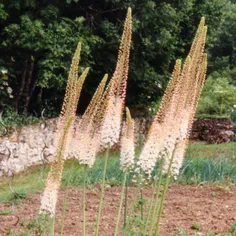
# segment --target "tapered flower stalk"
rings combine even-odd
[[[123,127],[121,139],[121,144],[120,159],[120,163],[121,169],[123,172],[130,171],[134,166],[134,157],[135,153],[134,142],[134,123],[133,119],[132,119],[128,108],[126,108],[126,112],[127,116],[126,122],[124,122]]]
[[[193,120],[198,100],[205,80],[206,68],[206,56],[203,52],[206,36],[206,32],[207,28],[203,25],[201,21],[198,32],[198,42],[195,43],[195,47],[191,49],[193,54],[189,59],[188,65],[184,67],[181,76],[183,81],[185,81],[181,89],[181,94],[178,101],[174,118],[175,122],[179,124],[179,126],[172,126],[172,135],[170,135],[167,141],[167,148],[165,160],[165,163],[163,167],[163,172],[166,173],[169,167],[170,162],[172,154],[175,148],[176,150],[173,159],[172,167],[170,171],[173,176],[177,176],[183,160],[189,134],[191,130]],[[182,149],[182,154],[180,153]]]
[[[101,144],[106,148],[110,147],[111,148],[114,144],[118,142],[120,136],[120,132],[122,116],[123,112],[126,93],[126,88],[128,75],[129,61],[130,49],[132,30],[132,23],[131,8],[129,8],[127,14],[124,26],[124,29],[120,46],[118,56],[116,68],[112,78],[103,97],[103,104],[100,110],[100,114],[102,122],[101,127]]]
[[[118,211],[117,218],[116,226],[114,236],[118,235],[119,225],[120,219],[123,202],[124,195],[126,184],[127,175],[132,168],[133,170],[134,164],[135,151],[134,144],[134,122],[132,118],[131,117],[130,112],[128,108],[126,108],[126,122],[124,122],[123,127],[121,139],[120,163],[121,170],[124,172],[124,178],[123,178],[121,194],[119,207]],[[126,208],[125,211],[127,210]]]
[[[67,151],[68,145],[71,135],[71,128],[75,118],[76,109],[80,95],[81,89],[88,71],[88,67],[78,81],[78,68],[81,48],[81,44],[79,43],[73,58],[69,74],[68,79],[65,96],[58,122],[57,129],[55,136],[56,151],[55,155],[54,160],[51,164],[50,169],[47,180],[46,186],[43,193],[41,200],[40,213],[48,214],[50,217],[54,217],[55,215],[58,191],[60,187],[64,163],[64,156]]]
[[[166,113],[168,110],[171,104],[171,100],[175,91],[176,94],[176,87],[179,83],[180,78],[181,66],[181,60],[177,59],[179,60],[176,60],[175,66],[171,76],[171,78],[166,89],[162,98],[162,100],[156,115],[154,119],[154,125],[159,122],[159,123],[163,122],[165,117],[166,117]]]
[[[101,82],[98,87],[93,97],[84,114],[80,120],[71,143],[70,148],[68,155],[70,158],[74,158],[78,160],[80,164],[89,165],[87,166],[92,167],[95,161],[96,155],[98,151],[100,143],[99,129],[99,125],[97,117],[97,111],[100,105],[102,96],[103,94],[107,79],[107,73]]]
[[[99,112],[99,120],[101,120],[100,139],[101,145],[107,149],[103,174],[102,186],[97,218],[96,227],[96,231],[95,235],[98,236],[99,232],[100,220],[101,214],[104,195],[105,181],[106,173],[107,161],[109,154],[109,150],[114,144],[118,142],[120,135],[121,124],[124,107],[126,92],[126,87],[128,76],[129,61],[130,49],[132,30],[132,21],[131,8],[129,8],[127,14],[124,26],[124,29],[118,55],[117,63],[115,71],[110,81],[104,94],[102,99],[102,103]]]
[[[88,126],[82,130],[79,134],[72,138],[71,146],[69,154],[70,159],[72,157],[78,160],[80,164],[87,165],[88,167],[92,167],[95,161],[96,155],[98,151],[99,145],[99,138],[98,134],[93,132],[94,128],[94,126],[92,122],[86,125]]]
[[[162,102],[149,131],[147,140],[141,153],[138,163],[142,172],[146,174],[150,177],[157,160],[161,158],[164,158],[163,170],[164,174],[168,171],[171,159],[175,163],[175,157],[172,159],[172,154],[176,146],[177,146],[177,153],[184,149],[183,147],[186,139],[191,128],[193,118],[195,110],[192,109],[194,103],[196,108],[197,96],[194,95],[200,94],[201,87],[204,82],[203,76],[200,74],[205,74],[205,70],[202,69],[203,56],[203,52],[205,44],[206,34],[206,28],[204,25],[204,19],[203,17],[200,23],[189,54],[181,71],[181,61],[177,60],[172,76],[164,95]],[[176,160],[177,165],[169,170],[172,172],[178,173],[173,169],[179,169],[180,163],[182,163],[182,159],[180,160]],[[182,156],[176,153],[176,158]],[[178,143],[180,143],[180,147],[178,147]]]
[[[184,159],[185,152],[187,148],[187,146],[189,142],[189,138],[194,118],[194,116],[199,99],[201,91],[203,87],[206,75],[207,61],[207,55],[203,54],[201,70],[199,73],[199,79],[197,85],[196,83],[195,93],[193,90],[192,99],[188,105],[189,114],[187,123],[188,127],[185,126],[187,125],[183,125],[182,129],[182,133],[180,138],[176,145],[175,155],[173,160],[171,172],[174,177],[178,177],[179,171],[182,166]],[[184,119],[187,120],[187,119],[188,118]]]

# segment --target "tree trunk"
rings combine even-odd
[[[25,83],[26,77],[28,66],[28,59],[26,59],[25,62],[24,66],[24,70],[22,74],[21,80],[21,84],[18,94],[16,95],[15,102],[15,109],[18,114],[19,110],[19,102],[21,98],[23,91],[25,87]]]
[[[36,86],[36,80],[32,81],[32,76],[34,68],[35,62],[35,60],[33,56],[31,56],[31,61],[30,65],[29,74],[28,80],[26,86],[26,93],[25,91],[26,97],[25,103],[24,105],[23,114],[27,115],[28,111],[28,108],[30,100]]]

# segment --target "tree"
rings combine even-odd
[[[82,41],[82,67],[90,66],[91,70],[86,81],[82,94],[79,113],[83,111],[101,79],[105,73],[111,74],[115,66],[122,26],[128,6],[132,7],[134,15],[133,20],[133,31],[128,88],[127,105],[132,108],[145,111],[161,97],[167,84],[176,59],[185,58],[201,16],[205,16],[209,31],[206,46],[209,57],[209,73],[223,71],[228,67],[233,72],[236,65],[235,43],[236,35],[236,23],[235,15],[236,5],[233,1],[225,0],[180,0],[176,1],[166,0],[104,0],[100,1],[92,0],[66,0],[58,1],[54,0],[46,1],[27,0],[23,1],[13,0],[3,0],[0,6],[0,66],[8,69],[9,82],[13,90],[14,100],[10,103],[20,112],[31,113],[35,111],[39,114],[42,109],[46,107],[46,115],[57,115],[64,95],[64,89],[72,53],[78,41]]]

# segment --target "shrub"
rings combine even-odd
[[[224,77],[217,77],[209,76],[204,87],[198,106],[197,110],[197,114],[223,115],[230,115],[233,105],[236,104],[236,88],[235,86],[230,84],[229,79]]]

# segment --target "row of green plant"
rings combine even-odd
[[[236,152],[233,157],[232,149],[235,153],[236,143],[230,143],[232,144],[218,145],[197,145],[191,144],[187,153],[186,158],[181,169],[180,174],[177,180],[172,179],[171,184],[181,183],[182,184],[218,183],[225,183],[226,179],[231,184],[236,184]],[[41,190],[44,186],[41,178],[43,170],[43,176],[46,176],[49,170],[48,166],[44,171],[43,167],[36,167],[35,169],[29,170],[19,176],[15,176],[13,183],[13,187],[18,195],[14,196],[10,190],[9,187],[10,178],[3,179],[0,183],[0,202],[10,202],[15,198],[25,198],[28,194],[35,193]],[[62,187],[69,186],[69,187],[76,186],[82,186],[83,182],[83,167],[76,161],[66,161],[64,171],[62,177]],[[119,153],[115,153],[110,155],[107,165],[107,170],[106,179],[107,187],[120,186],[124,175],[119,166]],[[88,170],[86,184],[87,187],[101,183],[102,179],[102,173],[104,165],[104,156],[101,156],[96,159],[94,166]],[[217,150],[205,153],[206,150],[212,150],[210,149]],[[223,154],[218,153],[219,150],[224,150]],[[204,156],[199,156],[199,153]],[[193,152],[192,150],[198,150]]]

